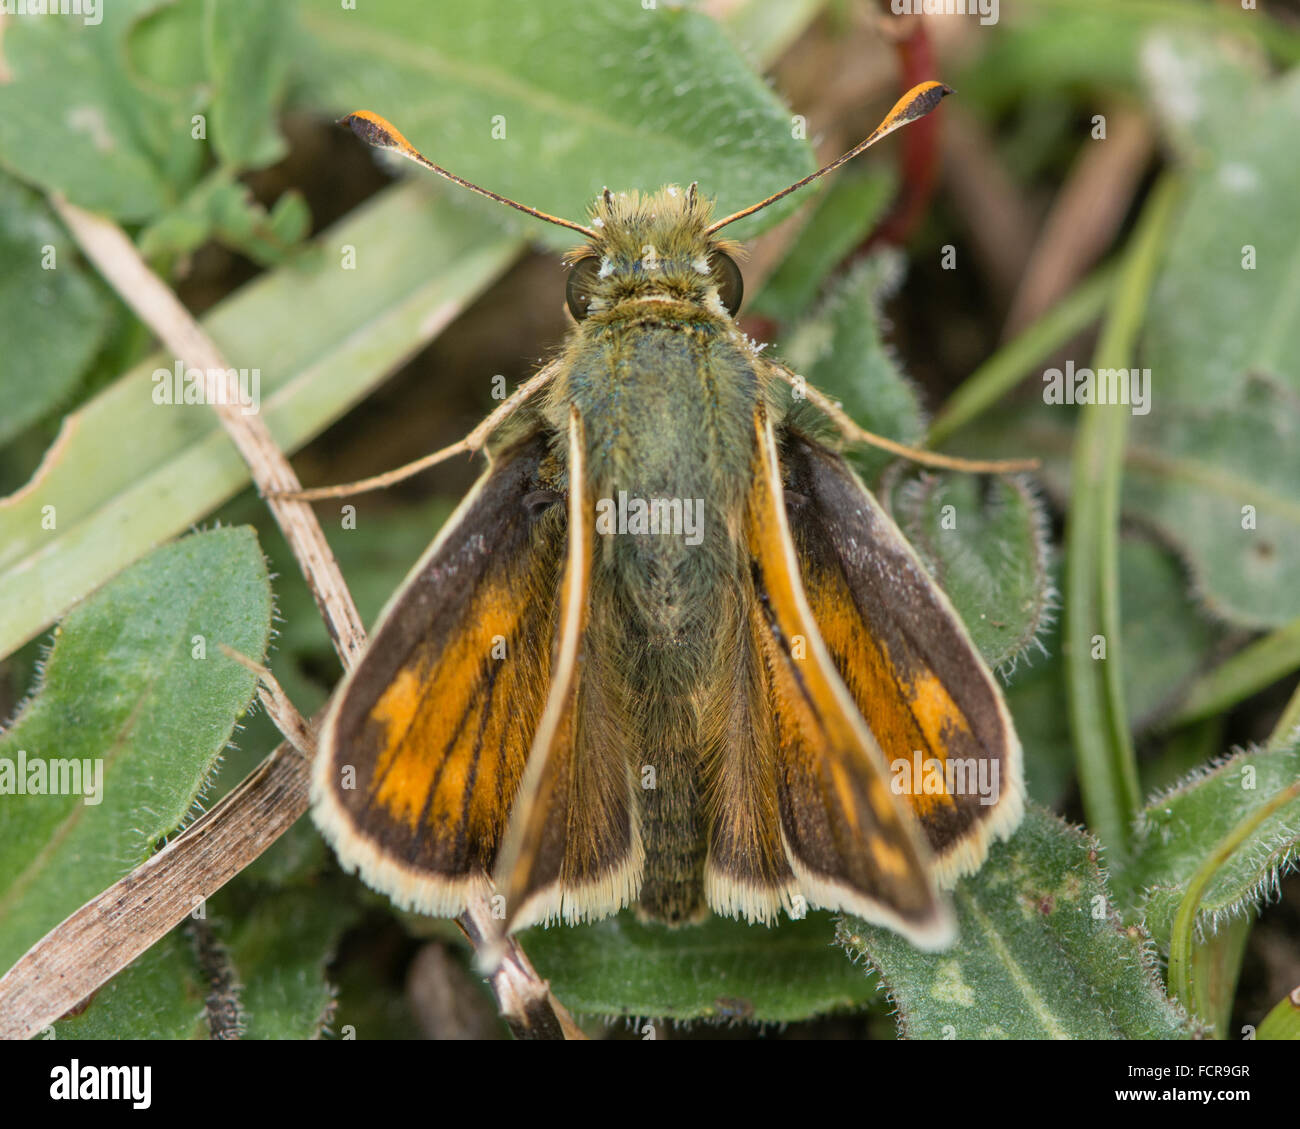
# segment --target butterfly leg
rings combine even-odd
[[[393,470],[354,482],[295,491],[275,491],[268,495],[287,501],[311,501],[347,497],[387,487],[413,476],[423,470],[461,454],[472,455],[482,449],[496,430],[528,400],[553,380],[558,370],[555,365],[548,365],[522,385],[495,409],[463,439]]]
[[[848,442],[863,443],[874,446],[923,465],[975,473],[1006,473],[1038,469],[1038,460],[975,460],[946,455],[902,444],[861,428],[834,402],[808,384],[805,380],[779,365],[773,365],[773,370],[794,389],[797,397],[808,399],[829,418]]]

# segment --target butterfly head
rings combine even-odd
[[[669,186],[654,194],[602,192],[591,209],[589,224],[592,237],[568,256],[569,274],[566,296],[569,310],[577,320],[607,316],[633,302],[683,302],[697,305],[719,316],[733,316],[740,305],[744,285],[735,260],[739,245],[711,235],[712,202],[699,194],[695,183],[686,188]]]

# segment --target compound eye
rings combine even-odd
[[[743,296],[743,280],[740,270],[732,258],[722,251],[714,251],[711,255],[709,261],[712,275],[717,285],[720,300],[730,315],[735,316],[741,304]]]
[[[590,304],[595,294],[596,285],[598,281],[599,259],[592,254],[576,261],[570,269],[566,289],[566,299],[569,310],[577,321],[583,320],[588,316]]]

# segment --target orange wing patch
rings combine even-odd
[[[429,666],[421,656],[399,671],[369,714],[384,727],[384,737],[371,784],[372,802],[415,831],[425,822],[434,828],[454,828],[463,821],[470,841],[493,848],[500,832],[499,796],[515,793],[531,733],[519,724],[539,712],[541,680],[510,657],[512,648],[529,650],[522,637],[538,625],[524,624],[525,614],[511,594],[494,587],[480,594],[465,614],[467,629]]]
[[[1021,750],[1000,691],[950,604],[886,514],[839,457],[802,438],[788,436],[781,455],[789,489],[786,506],[809,604],[835,665],[888,763],[893,791],[913,810],[935,855],[938,881],[944,886],[979,867],[993,838],[1006,838],[1019,822],[1023,808]]]
[[[930,790],[907,787],[904,793],[917,815],[929,814],[941,807],[953,807],[954,800],[942,786],[947,753],[970,736],[969,724],[940,680],[930,670],[914,670],[909,678],[900,673],[900,664],[893,661],[884,642],[873,637],[853,602],[851,590],[840,571],[804,554],[803,573],[809,604],[835,663],[893,773],[914,774],[915,754],[921,754],[921,763],[932,762],[935,770],[928,774]]]
[[[439,916],[460,913],[472,889],[486,889],[547,693],[565,527],[563,508],[525,505],[550,485],[545,440],[535,436],[502,455],[458,509],[384,612],[363,659],[340,688],[323,726],[312,786],[313,816],[345,866],[404,906]]]

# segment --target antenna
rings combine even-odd
[[[943,98],[954,91],[938,81],[928,81],[915,86],[900,98],[883,120],[867,138],[837,159],[762,201],[732,214],[712,224],[705,233],[711,235],[726,226],[760,210],[841,166],[893,131],[927,114],[936,107]]]
[[[374,148],[394,152],[465,188],[495,201],[509,206],[535,218],[576,231],[591,239],[600,239],[599,233],[587,227],[522,204],[472,183],[452,173],[429,160],[414,147],[399,130],[381,116],[368,111],[357,111],[347,115],[338,122],[348,125],[356,136]]]

